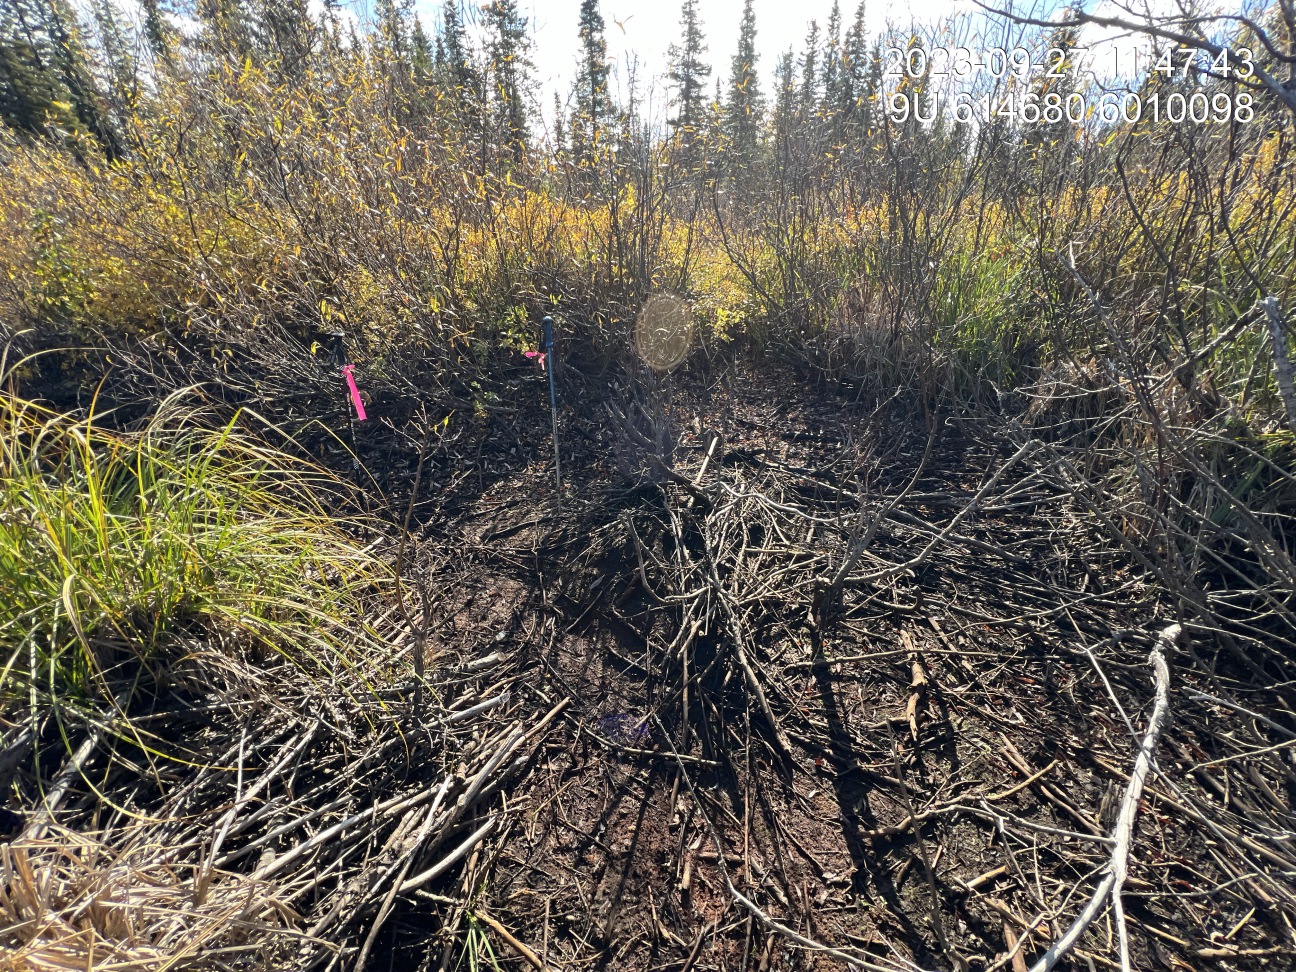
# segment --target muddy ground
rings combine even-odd
[[[847,965],[1025,970],[1064,932],[1098,883],[1152,695],[1149,651],[1172,616],[1146,574],[1035,454],[1012,459],[1030,430],[1013,420],[996,429],[929,416],[900,400],[880,404],[766,363],[727,362],[612,391],[566,380],[560,432],[565,484],[556,491],[543,376],[519,368],[512,401],[486,405],[430,450],[416,501],[407,577],[430,594],[423,648],[429,673],[480,664],[475,696],[511,695],[492,718],[537,718],[568,701],[527,767],[501,798],[508,823],[475,849],[460,874],[399,904],[372,959],[371,968],[845,969]],[[1295,723],[1284,684],[1263,683],[1230,652],[1198,633],[1172,650],[1172,718],[1140,807],[1125,900],[1133,966],[1142,969],[1285,967],[1294,945],[1286,836],[1296,782],[1284,746]],[[1111,913],[1104,913],[1062,964],[1077,969],[1119,968]],[[385,468],[394,506],[412,471],[395,461]],[[1197,696],[1237,698],[1267,714],[1267,723]],[[673,455],[651,457],[663,422],[672,430]],[[1278,745],[1279,752],[1243,759],[1238,752]],[[970,513],[969,501],[1008,464]]]

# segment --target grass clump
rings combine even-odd
[[[111,431],[95,418],[51,412],[31,402],[8,396],[0,400],[0,589],[0,712],[25,699],[35,706],[58,697],[105,698],[123,678],[165,685],[180,660],[210,650],[255,661],[279,654],[316,677],[327,677],[371,657],[371,635],[359,620],[373,587],[385,583],[386,570],[361,539],[363,525],[351,517],[336,517],[324,504],[346,502],[344,483],[239,431],[241,418],[213,428],[173,396],[136,432]]]

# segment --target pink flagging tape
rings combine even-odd
[[[537,359],[542,372],[545,368],[546,364],[546,353],[538,351],[526,351],[525,356],[530,359]]]
[[[365,421],[367,417],[359,390],[353,376],[354,365],[348,364],[341,368],[347,382],[353,404],[356,410],[358,421]]]

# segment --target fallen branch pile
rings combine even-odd
[[[176,962],[199,968],[238,968],[254,956],[263,967],[363,969],[394,902],[454,876],[465,858],[501,822],[497,796],[525,765],[563,705],[538,716],[513,702],[496,653],[487,663],[441,673],[433,702],[416,709],[407,690],[379,692],[361,678],[341,677],[335,685],[286,685],[279,671],[241,671],[240,693],[219,692],[209,704],[145,714],[123,699],[132,716],[88,731],[16,838],[0,847],[0,916],[7,968],[157,967]]]
[[[585,491],[531,547],[493,551],[506,560],[539,554],[559,577],[552,618],[531,639],[545,679],[570,700],[573,739],[591,741],[625,771],[613,794],[646,789],[644,810],[620,837],[602,836],[616,890],[596,889],[601,871],[556,884],[534,867],[560,843],[521,842],[499,882],[554,896],[554,908],[587,916],[562,946],[547,925],[528,928],[560,964],[588,959],[592,942],[614,957],[667,941],[687,959],[705,936],[718,964],[739,968],[786,945],[867,969],[932,968],[1050,968],[1063,954],[1138,969],[1165,953],[1185,962],[1258,960],[1296,943],[1296,856],[1288,850],[1291,730],[1244,703],[1284,692],[1221,663],[1230,652],[1200,623],[1165,628],[1177,609],[1157,577],[1089,521],[1072,479],[1058,472],[1058,449],[1027,438],[1015,451],[895,433],[877,413],[871,421],[761,440],[761,424],[729,416],[741,430],[716,449],[709,433],[693,437],[697,467],[678,467],[628,508],[610,492]],[[638,847],[665,839],[677,900],[667,927],[659,874],[641,888],[634,877]],[[1085,929],[1112,903],[1114,938],[1103,946]],[[608,625],[635,633],[606,651]],[[1149,696],[1144,659],[1151,649],[1157,690]],[[634,894],[657,903],[637,913],[623,902]],[[580,825],[603,834],[611,810]],[[560,831],[581,807],[575,801],[554,820]],[[1151,702],[1147,726],[1139,731],[1133,712]],[[584,764],[573,756],[560,776],[566,780]],[[714,868],[705,895],[696,875]],[[1168,695],[1168,664],[1181,690]]]

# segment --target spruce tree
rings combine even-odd
[[[570,123],[570,133],[573,152],[578,162],[589,164],[594,160],[598,143],[602,137],[610,115],[608,88],[609,71],[604,20],[599,10],[599,0],[581,0],[579,20],[579,33],[581,44],[581,59],[576,82],[575,111]]]
[[[92,8],[98,35],[99,44],[103,57],[103,77],[112,108],[122,122],[133,114],[139,95],[139,79],[134,57],[134,39],[129,32],[129,28],[123,25],[120,12],[111,0],[97,0]]]
[[[814,112],[818,102],[819,75],[817,70],[819,39],[819,27],[817,21],[811,20],[806,42],[805,52],[802,59],[802,77],[800,99],[800,108],[807,118]]]
[[[729,97],[725,110],[725,132],[735,163],[739,166],[749,163],[756,156],[764,107],[764,99],[760,88],[757,68],[756,31],[753,0],[745,0],[739,31],[737,50],[732,62]]]
[[[442,62],[447,74],[447,80],[453,88],[469,86],[472,79],[467,47],[466,31],[460,15],[457,0],[445,0],[442,12],[442,27],[438,39],[438,49],[442,55]]]
[[[154,57],[165,61],[169,60],[171,39],[169,26],[163,18],[158,0],[140,0],[140,9],[143,16],[143,34]]]
[[[424,27],[420,18],[415,14],[410,33],[410,50],[411,84],[410,98],[411,122],[420,127],[437,115],[438,101],[435,90],[437,74],[437,56],[434,50],[434,42]]]
[[[405,57],[408,53],[410,45],[410,23],[411,11],[408,3],[395,0],[377,0],[376,6],[378,35],[381,44],[388,52],[397,57]]]
[[[560,156],[564,154],[566,149],[566,130],[563,104],[557,91],[554,91],[554,109],[555,113],[554,128],[554,156]]]
[[[721,80],[717,76],[714,86],[714,94],[707,106],[707,141],[710,145],[717,146],[721,143],[725,125],[724,105]]]
[[[414,76],[421,82],[430,78],[436,67],[436,56],[432,50],[432,41],[428,38],[427,31],[423,29],[423,21],[416,16],[414,20],[414,29],[410,35],[411,60],[414,65]]]
[[[677,113],[669,122],[687,155],[691,157],[693,143],[705,132],[706,118],[705,106],[706,96],[705,85],[711,73],[711,66],[702,60],[707,49],[697,8],[697,0],[684,0],[681,12],[681,43],[669,47],[670,69],[668,76],[675,88]]]
[[[842,97],[841,86],[842,77],[841,62],[842,56],[841,33],[841,16],[839,0],[834,0],[827,24],[822,69],[822,82],[823,94],[822,111],[825,116],[834,118],[840,109]]]
[[[880,38],[873,41],[868,58],[868,65],[864,72],[863,106],[867,108],[866,119],[870,132],[876,132],[879,119],[882,115],[881,100],[883,96],[883,85],[882,68],[884,49]]]
[[[258,0],[249,11],[250,26],[255,46],[275,68],[280,76],[295,83],[302,77],[315,49],[319,27],[309,11],[307,0]]]
[[[486,111],[486,94],[483,80],[471,57],[466,30],[457,0],[445,0],[442,10],[440,30],[436,38],[436,84],[446,95],[451,115],[463,125],[477,128],[479,133],[483,130]]]
[[[484,8],[489,33],[488,48],[491,64],[493,107],[500,134],[514,161],[520,164],[525,154],[528,130],[525,101],[527,73],[531,65],[528,56],[529,40],[527,32],[527,19],[519,12],[517,0],[495,0]]]
[[[795,126],[796,99],[795,62],[793,51],[790,46],[780,59],[776,71],[776,87],[773,126],[778,139],[783,140],[791,136]]]
[[[36,134],[55,134],[46,126],[50,122],[67,133],[91,135],[99,144],[108,161],[116,161],[123,153],[117,131],[102,106],[104,99],[89,69],[78,16],[67,0],[9,0],[0,16],[0,112],[11,126]]]
[[[239,0],[199,0],[193,9],[202,28],[198,41],[200,46],[215,58],[230,56],[241,62],[252,53],[253,45]]]
[[[837,110],[841,114],[844,126],[858,134],[866,129],[869,112],[868,95],[868,80],[870,68],[870,60],[865,19],[865,3],[861,0],[856,9],[852,25],[847,32],[842,50],[842,59],[839,86],[839,99]]]
[[[1038,123],[1024,126],[1021,137],[1024,159],[1030,163],[1022,167],[1023,171],[1038,176],[1042,183],[1062,176],[1074,157],[1077,149],[1076,126],[1070,119],[1065,110],[1069,96],[1077,90],[1071,57],[1067,56],[1057,73],[1062,77],[1038,76],[1031,81],[1031,92],[1038,106],[1045,106],[1045,98],[1053,97],[1064,110],[1056,120],[1050,121],[1042,115]],[[1075,51],[1079,42],[1079,24],[1066,24],[1052,29],[1047,40],[1047,48],[1068,52]]]
[[[113,161],[121,155],[121,148],[116,132],[101,107],[102,97],[89,71],[85,49],[81,37],[81,27],[75,11],[65,0],[44,0],[45,29],[50,39],[52,62],[72,100],[74,111],[81,123],[100,143],[109,161]]]
[[[36,29],[35,12],[21,1],[0,11],[0,118],[13,129],[28,135],[45,135],[48,123],[71,130],[77,127],[76,117],[69,111],[58,107],[67,97],[65,89],[50,66],[48,40]]]

